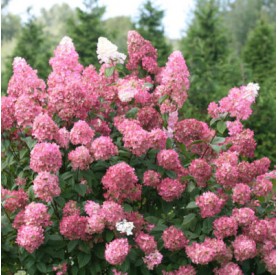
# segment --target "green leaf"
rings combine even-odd
[[[79,268],[81,268],[85,266],[89,263],[91,258],[91,254],[79,253],[77,257],[78,258],[78,262]]]
[[[139,109],[135,107],[131,109],[126,113],[126,118],[135,118],[137,114]]]
[[[174,171],[166,170],[165,172],[168,177],[174,179],[178,178],[177,177],[175,172]]]
[[[209,144],[211,145],[210,146],[215,152],[219,153],[221,151],[222,147],[218,145]]]
[[[74,249],[77,245],[79,241],[77,240],[73,240],[69,242],[67,246],[68,253],[69,252],[70,252],[74,250]]]
[[[219,133],[223,134],[227,127],[226,126],[226,122],[221,120],[221,122],[220,120],[217,124],[217,128],[218,132],[221,132]]]
[[[74,186],[74,190],[80,195],[83,197],[86,193],[87,189],[87,186],[83,184],[79,184]]]
[[[184,216],[182,224],[182,228],[186,229],[187,228],[189,227],[191,223],[195,220],[196,216],[195,214],[191,213],[189,214],[185,216]]]
[[[114,238],[114,233],[112,231],[108,231],[108,229],[105,233],[105,239],[108,243],[109,242]]]
[[[75,265],[71,270],[73,275],[77,275],[79,270]]]
[[[56,235],[58,234],[54,235],[51,235],[49,236],[49,240],[55,241],[59,241],[63,240],[63,237],[60,235]]]
[[[133,210],[132,206],[128,205],[130,204],[125,203],[124,202],[123,207],[126,213],[127,212],[132,212]]]
[[[25,137],[27,138],[21,138],[27,145],[30,151],[31,150],[32,150],[35,145],[35,144],[38,142],[30,137]]]
[[[225,142],[225,138],[224,137],[220,137],[216,136],[216,138],[215,136],[211,143],[211,144],[215,144],[213,145]]]
[[[148,82],[146,82],[145,81],[144,86],[148,88],[153,88],[153,84]]]
[[[79,242],[80,246],[79,244],[79,249],[83,252],[87,254],[90,254],[91,253],[91,249],[88,243],[84,242],[85,241],[81,241]]]
[[[170,96],[167,94],[165,95],[160,98],[159,99],[158,103],[161,104]]]
[[[216,121],[220,120],[220,118],[213,118],[210,122],[210,126],[212,126]]]
[[[173,147],[173,141],[169,138],[167,138],[166,143],[166,149],[172,149]]]
[[[186,209],[193,209],[198,208],[198,207],[195,202],[196,201],[193,201],[189,203],[186,207]]]
[[[112,76],[113,72],[114,74],[115,67],[113,66],[114,67],[109,67],[105,69],[105,76],[108,77]]]
[[[40,262],[36,263],[36,266],[39,271],[43,273],[46,273],[47,272],[47,268],[45,264],[43,262]]]

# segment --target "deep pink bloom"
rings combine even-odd
[[[143,182],[145,186],[150,186],[156,188],[159,184],[161,180],[161,175],[157,172],[152,170],[148,170],[144,173],[143,178]]]
[[[113,156],[117,155],[118,153],[118,149],[116,145],[115,145],[110,137],[100,136],[102,137],[99,137],[94,140],[93,141],[90,148],[90,151],[93,155],[95,160],[107,160]]]
[[[145,254],[147,255],[153,252],[157,249],[157,243],[154,238],[154,237],[150,235],[143,232],[141,232],[136,236],[135,241],[136,243]]]
[[[234,255],[237,261],[242,261],[253,258],[255,257],[257,253],[255,241],[247,236],[243,235],[238,235],[240,236],[237,236],[232,244],[234,249]]]
[[[170,250],[171,251],[176,251],[181,249],[185,247],[185,245],[187,245],[189,241],[187,239],[184,235],[182,231],[173,226],[168,227],[170,228],[165,229],[162,235],[163,243],[164,241],[164,246],[165,248]]]
[[[143,256],[143,260],[149,270],[153,270],[154,266],[158,265],[162,262],[163,256],[157,249],[156,251],[150,254],[145,256],[144,258]]]
[[[173,179],[169,178],[164,178],[157,187],[158,193],[165,201],[169,202],[174,200],[180,198],[182,194],[186,187],[187,186],[183,184],[178,180]]]
[[[92,141],[94,134],[94,130],[84,121],[80,120],[76,122],[75,122],[73,127],[70,132],[70,140],[72,144],[76,145],[80,144],[83,145],[87,145]]]
[[[216,237],[222,239],[226,238],[224,237],[235,236],[237,233],[238,225],[236,219],[232,217],[226,217],[224,216],[217,219],[213,222],[213,227],[214,231],[213,232],[215,236]]]
[[[121,239],[116,239],[106,245],[105,252],[105,257],[106,261],[113,265],[119,265],[123,263],[125,259],[129,252],[130,248],[129,243],[128,245],[128,240],[124,238],[119,238]]]
[[[90,154],[89,150],[84,146],[83,145],[76,148],[76,149],[72,151],[68,154],[68,158],[71,162],[71,165],[74,171],[75,170],[79,169],[81,170],[85,170],[89,169],[89,165],[93,162],[93,158]]]

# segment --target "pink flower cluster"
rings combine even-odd
[[[180,169],[181,165],[179,158],[179,156],[177,152],[171,149],[165,150],[167,149],[164,149],[159,152],[157,156],[157,163],[165,169],[170,170],[177,171]]]
[[[156,98],[160,98],[167,95],[171,101],[168,102],[176,107],[170,112],[176,111],[176,110],[181,108],[188,97],[187,92],[189,88],[189,72],[184,59],[180,51],[175,51],[168,57],[168,61],[166,64],[165,68],[161,71],[160,75],[161,79],[161,85],[158,86],[155,91]],[[170,111],[163,102],[160,109],[162,113]],[[167,105],[168,100],[165,104]]]
[[[145,186],[150,186],[156,188],[159,184],[161,180],[161,175],[157,172],[152,170],[148,170],[144,173],[143,178],[143,182]]]
[[[186,187],[186,185],[182,184],[179,180],[168,178],[164,178],[157,187],[158,193],[165,201],[169,202],[174,200],[180,198]]]
[[[75,170],[79,169],[81,170],[85,170],[89,169],[89,165],[93,162],[93,158],[90,154],[89,149],[87,149],[84,145],[76,147],[76,149],[72,151],[68,154],[68,158],[71,162],[71,165],[74,171]]]
[[[119,238],[121,239],[116,239],[106,245],[105,252],[105,257],[106,261],[113,265],[119,265],[123,263],[125,259],[129,252],[130,248],[129,243],[128,245],[128,240],[124,238]]]
[[[15,212],[16,210],[24,208],[27,205],[28,201],[28,195],[21,189],[12,191],[1,187],[1,201],[5,202],[3,204],[3,205],[6,210],[10,212]]]
[[[217,195],[212,192],[204,192],[202,195],[197,197],[195,203],[196,201],[196,204],[200,209],[201,214],[202,218],[211,217],[219,213],[224,205],[225,204],[225,200],[222,200],[224,199],[218,197]]]
[[[107,198],[111,198],[117,201],[122,202],[127,199],[133,201],[140,200],[141,196],[141,192],[142,186],[138,184],[138,179],[135,173],[135,169],[130,166],[124,162],[122,162],[115,165],[109,167],[102,179],[103,188],[108,191],[103,195]]]
[[[61,192],[61,190],[59,186],[59,180],[57,176],[49,173],[50,172],[40,172],[34,181],[34,185],[33,189],[36,196],[42,200],[48,202],[52,201],[53,197],[59,196]]]
[[[153,253],[157,248],[157,243],[154,238],[154,237],[148,234],[141,232],[136,236],[135,241],[136,243],[140,248],[146,255]]]
[[[244,274],[238,265],[232,262],[227,262],[229,263],[225,263],[220,267],[222,268],[215,268],[214,270],[214,274],[217,275],[229,274],[232,275],[244,275]]]
[[[70,132],[70,140],[72,144],[77,145],[81,144],[82,145],[87,145],[92,141],[94,134],[94,130],[84,121],[80,120],[77,122],[75,122],[73,127]]]
[[[206,183],[210,178],[212,174],[212,169],[210,165],[203,159],[196,159],[192,161],[189,167],[189,173],[194,177],[196,181],[198,186],[203,187],[207,186],[206,185]]]
[[[141,65],[143,69],[144,69],[150,73],[156,73],[158,69],[157,60],[157,52],[156,50],[149,41],[144,39],[138,32],[134,31],[129,31],[128,34],[128,52],[129,58],[127,66],[126,64],[127,69],[132,70],[138,70],[138,66]]]
[[[150,270],[154,270],[152,269],[157,265],[158,265],[162,262],[163,256],[157,249],[156,251],[153,251],[155,252],[149,254],[144,257],[143,258],[144,263],[146,264],[148,269]]]
[[[213,227],[214,231],[213,232],[216,238],[223,239],[227,237],[234,236],[237,234],[238,226],[238,224],[235,218],[223,216],[217,219],[213,222]]]
[[[57,140],[59,128],[58,127],[55,123],[49,116],[50,115],[46,114],[40,113],[34,120],[32,130],[32,135],[40,142],[49,140],[49,141],[53,140]]]
[[[191,260],[193,263],[198,264],[207,264],[222,256],[223,255],[227,254],[227,248],[224,242],[221,240],[206,238],[204,242],[202,243],[198,243],[194,242],[190,245],[187,245],[185,249],[187,255]]]
[[[219,105],[214,102],[210,103],[208,107],[208,112],[211,117],[215,118],[219,117],[220,114],[227,113],[232,117],[234,117],[238,120],[243,119],[241,120],[246,120],[252,113],[251,105],[255,102],[255,99],[258,93],[259,88],[257,84],[250,83],[246,86],[242,86],[239,88],[235,87],[230,90],[228,96],[223,98],[219,101]]]
[[[97,138],[92,142],[92,143],[90,147],[90,151],[92,154],[95,160],[107,160],[113,156],[117,155],[118,153],[118,149],[116,145],[114,145],[112,139],[109,137],[102,136]]]
[[[171,226],[165,230],[164,231],[162,235],[162,238],[164,243],[164,247],[169,250],[172,251],[176,251],[181,249],[185,247],[185,245],[187,245],[189,241],[187,239],[184,235],[182,231],[173,226]]]
[[[243,235],[240,235],[236,237],[233,243],[234,253],[234,255],[237,261],[243,261],[255,257],[257,253],[255,241],[247,236]]]
[[[35,145],[35,146],[31,152],[30,159],[30,168],[37,173],[46,171],[47,172],[54,172],[54,173],[58,171],[62,165],[62,158],[61,153],[57,144],[53,143],[42,142],[44,143],[39,143]]]

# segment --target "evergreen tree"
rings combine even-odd
[[[12,64],[14,57],[20,57],[24,58],[31,67],[38,70],[38,76],[46,80],[51,69],[49,65],[48,66],[48,61],[51,56],[51,50],[50,50],[47,38],[44,34],[42,25],[36,22],[36,17],[29,15],[29,19],[27,23],[23,27],[21,32],[19,36],[15,47],[11,55],[7,58],[5,71],[2,72],[2,80],[1,87],[2,93],[6,93],[8,82],[12,74]]]
[[[228,40],[225,33],[221,19],[219,9],[214,0],[198,0],[193,21],[187,32],[187,36],[181,40],[181,48],[188,66],[191,77],[191,86],[189,92],[189,105],[190,103],[199,111],[201,119],[206,114],[207,107],[210,102],[215,100],[217,101],[227,94],[228,90],[231,86],[236,85],[241,76],[238,61],[235,59],[230,58],[230,53],[228,47]]]
[[[258,82],[260,86],[259,96],[252,117],[246,122],[247,126],[254,130],[257,143],[257,157],[267,156],[271,158],[272,161],[275,161],[275,137],[276,127],[275,119],[276,121],[275,106],[276,108],[275,99],[276,85],[275,78],[276,74],[275,53],[275,32],[274,27],[262,20],[260,20],[257,24],[255,29],[250,33],[243,51],[243,58],[252,73],[250,81]]]
[[[157,50],[158,52],[158,63],[160,66],[164,66],[172,50],[171,46],[166,40],[164,33],[164,29],[162,24],[162,20],[164,16],[164,11],[159,9],[158,7],[153,6],[152,1],[147,0],[140,9],[139,13],[139,17],[135,25],[136,30],[146,39],[150,41]]]
[[[98,0],[85,0],[84,2],[85,10],[81,10],[80,8],[77,8],[77,20],[69,20],[68,29],[69,36],[73,39],[74,44],[79,55],[81,63],[86,66],[90,64],[98,65],[97,53],[96,55],[98,38],[101,36],[105,36],[104,26],[102,21],[102,17],[105,12],[105,7],[103,6],[100,7],[98,4]]]

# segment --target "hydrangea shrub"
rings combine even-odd
[[[276,241],[275,188],[275,171],[270,171],[270,162],[267,157],[257,160],[253,159],[256,144],[253,131],[245,128],[241,122],[249,118],[259,90],[258,84],[250,83],[244,86],[232,88],[226,97],[208,105],[209,120],[205,122],[190,118],[181,119],[181,110],[190,94],[190,75],[182,54],[178,51],[172,52],[164,68],[157,65],[157,50],[134,30],[128,33],[128,56],[118,52],[117,47],[105,38],[100,38],[97,51],[98,57],[102,66],[98,72],[92,64],[85,68],[78,62],[78,55],[70,38],[63,38],[50,61],[52,71],[46,83],[37,77],[37,72],[20,57],[15,58],[13,64],[13,75],[9,82],[8,95],[2,98],[1,122],[2,140],[2,248],[4,269],[8,272],[24,270],[29,274],[135,274],[191,275],[198,274],[275,274]]]

